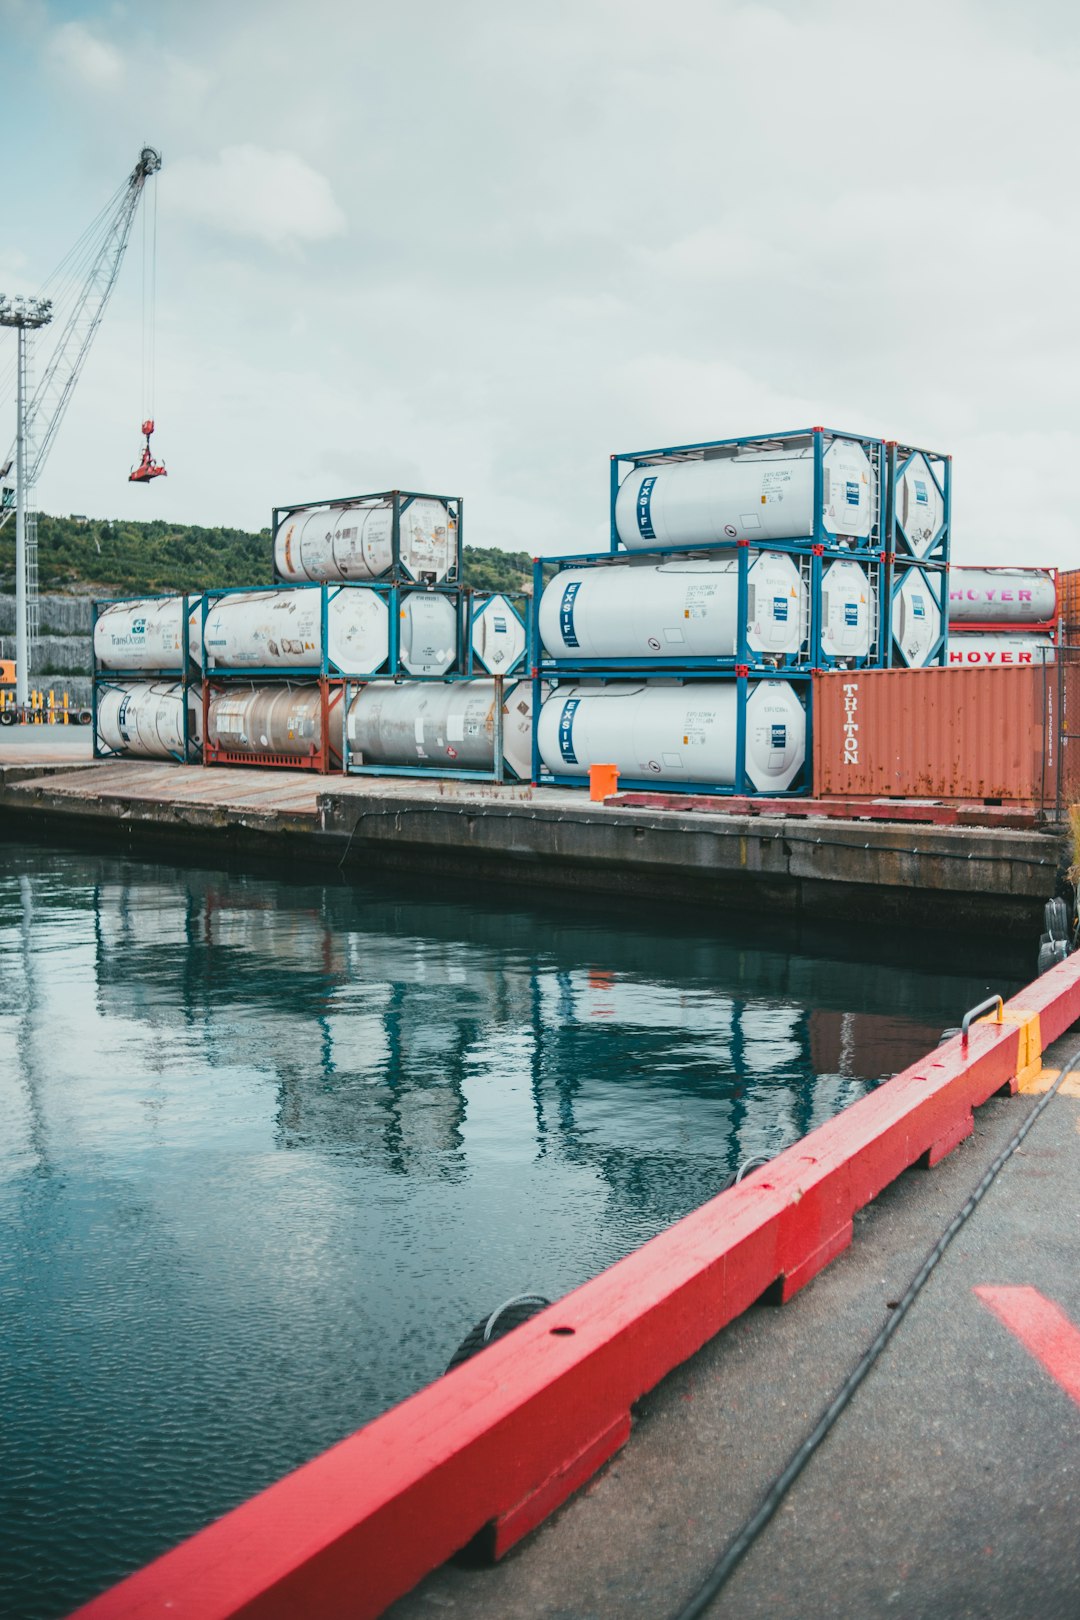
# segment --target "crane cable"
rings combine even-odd
[[[156,385],[156,311],[158,187],[154,185],[148,205],[145,201],[142,211],[142,277],[141,392],[142,419],[153,420]]]

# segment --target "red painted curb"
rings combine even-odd
[[[974,1025],[966,1047],[958,1036],[531,1321],[76,1612],[81,1620],[142,1620],[167,1614],[177,1620],[284,1620],[374,1617],[481,1530],[490,1526],[496,1551],[503,1551],[581,1485],[627,1437],[632,1404],[775,1284],[786,1300],[851,1241],[853,1215],[919,1158],[931,1165],[972,1131],[972,1110],[1002,1088],[1015,1089],[1021,1029],[1007,1022]],[[1008,1004],[1007,1012],[1039,1015],[1044,1046],[1080,1017],[1080,956],[1058,965]]]

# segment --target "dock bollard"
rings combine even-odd
[[[594,764],[589,767],[590,797],[591,802],[602,802],[618,790],[618,767],[611,764]]]

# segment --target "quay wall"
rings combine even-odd
[[[990,927],[1038,940],[1043,902],[1052,894],[1069,856],[1065,837],[1052,832],[690,812],[592,804],[580,792],[370,779],[333,783],[298,772],[152,765],[126,761],[42,774],[41,768],[13,766],[0,771],[0,817],[4,823],[69,838],[75,831],[126,847],[189,848],[216,858],[245,856],[298,859],[350,871],[406,871],[474,881],[627,896],[739,910],[756,919],[776,914],[844,924],[960,931]]]

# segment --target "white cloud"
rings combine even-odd
[[[119,50],[98,38],[81,22],[71,21],[58,27],[49,39],[47,50],[49,60],[63,75],[94,91],[109,91],[118,89],[125,79],[125,62]]]
[[[154,509],[190,521],[260,524],[274,500],[410,481],[465,494],[470,540],[545,551],[603,543],[609,451],[822,421],[936,447],[954,455],[958,556],[1010,557],[1027,545],[1007,468],[1028,467],[1038,493],[1038,543],[1061,562],[1080,549],[1080,516],[1065,472],[1080,456],[1075,396],[1080,363],[1080,232],[1069,212],[1080,101],[1080,10],[1059,0],[1031,0],[1021,39],[1004,0],[908,0],[902,30],[888,11],[847,0],[682,0],[661,28],[649,0],[556,0],[537,12],[484,0],[412,0],[400,7],[307,0],[303,30],[289,0],[162,0],[152,14],[84,0],[76,33],[38,34],[52,77],[19,76],[36,111],[34,177],[13,174],[6,247],[23,251],[30,283],[41,282],[149,140],[162,150],[158,264],[158,421],[170,479],[132,494],[114,479],[136,420],[140,227],[40,496],[62,510]],[[52,58],[89,38],[126,64],[122,95],[71,94]],[[218,452],[243,422],[243,471]]]
[[[182,159],[170,165],[166,176],[169,207],[224,234],[250,238],[281,248],[291,248],[300,243],[319,241],[341,234],[346,228],[346,217],[336,201],[329,181],[296,153],[246,144],[225,147],[215,159]]]

